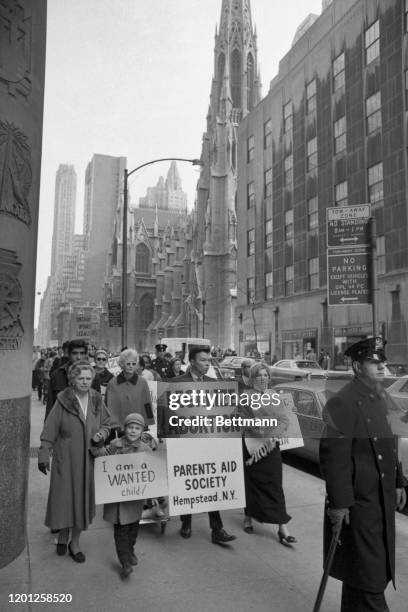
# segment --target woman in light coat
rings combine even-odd
[[[95,499],[94,490],[93,459],[89,452],[92,440],[96,443],[103,443],[110,433],[111,418],[99,393],[91,388],[94,372],[92,366],[87,362],[77,362],[68,370],[69,386],[58,394],[57,399],[45,423],[40,437],[41,441],[38,458],[38,468],[45,474],[49,471],[50,454],[52,450],[51,478],[45,522],[50,530],[60,530],[56,554],[62,555],[66,553],[70,529],[72,538],[68,547],[71,557],[77,562],[85,562],[85,555],[80,551],[79,542],[81,531],[87,529],[95,515]]]

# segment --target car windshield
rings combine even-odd
[[[297,361],[295,362],[297,367],[300,368],[317,369],[321,369],[317,362],[305,360],[303,361]]]

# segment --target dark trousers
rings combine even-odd
[[[138,533],[139,525],[139,521],[125,525],[114,524],[114,537],[117,554],[119,561],[122,565],[131,563],[130,562],[131,555],[134,554],[134,548]]]
[[[208,512],[210,528],[213,530],[219,530],[223,528],[223,524],[220,515],[219,511],[212,511]],[[182,522],[191,526],[192,514],[182,515],[181,514],[180,518]]]
[[[369,592],[354,588],[348,585],[343,582],[342,589],[341,612],[390,612],[386,602],[384,592],[376,593]]]

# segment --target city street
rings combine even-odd
[[[97,518],[87,533],[82,536],[83,549],[88,558],[85,564],[75,564],[69,556],[59,558],[55,553],[54,537],[43,524],[49,479],[38,471],[36,457],[30,458],[30,474],[28,508],[28,545],[19,558],[0,571],[0,610],[30,611],[58,609],[75,612],[125,609],[130,606],[149,611],[164,609],[169,612],[194,609],[200,612],[234,611],[277,612],[308,611],[312,609],[321,576],[323,481],[313,475],[302,472],[288,465],[284,465],[284,485],[288,509],[292,517],[291,530],[299,542],[293,550],[279,544],[274,526],[255,524],[254,536],[242,532],[243,511],[235,510],[223,513],[225,527],[237,536],[236,542],[225,548],[211,544],[207,516],[199,515],[193,516],[193,533],[190,540],[182,540],[178,534],[179,520],[172,518],[163,537],[157,525],[142,526],[136,548],[140,564],[125,584],[119,578],[111,527],[101,519],[101,507],[97,508]],[[405,610],[408,593],[408,518],[397,513],[397,592],[389,586],[387,596],[391,611],[398,612]],[[72,603],[53,604],[49,603],[9,603],[10,593],[72,593]],[[32,409],[31,448],[38,448],[44,407],[33,395]],[[339,609],[340,584],[330,578],[322,611],[333,612]]]

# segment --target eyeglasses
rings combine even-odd
[[[130,366],[128,365],[133,365],[131,366],[137,365],[137,362],[128,362],[124,365]]]
[[[100,361],[105,362],[108,360],[105,358],[96,358],[96,361]]]

